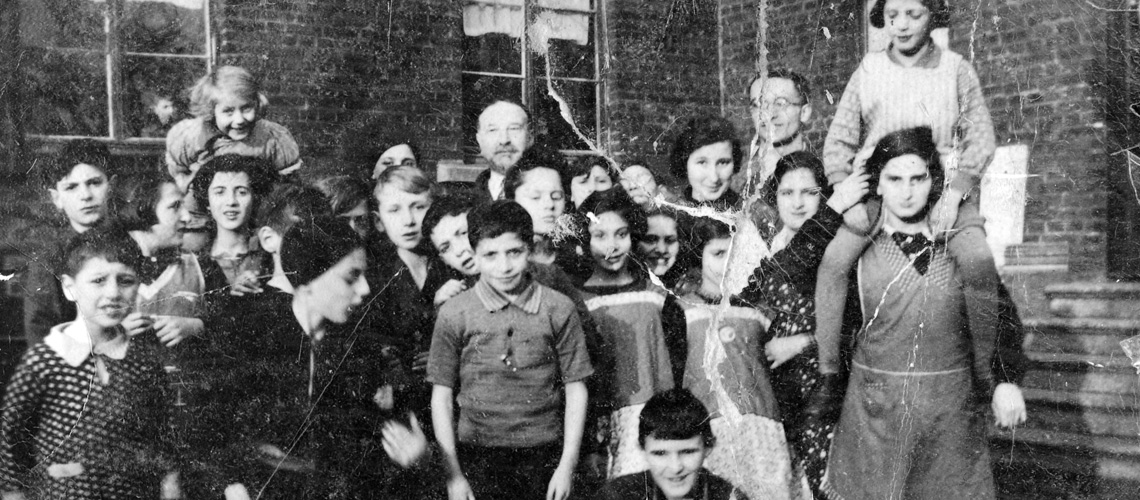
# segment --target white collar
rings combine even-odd
[[[119,360],[125,358],[129,345],[127,335],[121,333],[113,339],[93,348],[91,337],[87,330],[86,325],[82,320],[79,320],[54,326],[48,336],[44,338],[44,343],[54,351],[70,365],[77,368],[95,351],[109,358]]]

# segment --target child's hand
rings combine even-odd
[[[774,369],[788,361],[800,353],[810,345],[810,338],[806,335],[797,335],[790,337],[778,338],[774,338],[765,344],[765,353],[768,360],[772,363],[771,368]]]
[[[449,500],[475,500],[475,497],[467,479],[461,474],[457,475],[448,480],[447,487]]]
[[[857,173],[862,172],[867,160],[873,155],[875,148],[873,147],[867,147],[857,152],[852,161],[853,172]]]
[[[22,492],[18,491],[8,491],[0,493],[0,499],[5,500],[26,500],[26,498]]]
[[[394,421],[389,421],[384,424],[382,431],[382,440],[383,448],[390,458],[402,467],[410,468],[420,461],[430,453],[428,442],[418,421],[413,413],[409,411],[409,418],[410,428]]]
[[[440,287],[435,296],[434,300],[434,304],[438,307],[451,298],[466,290],[468,288],[461,280],[450,280]]]
[[[137,312],[133,312],[124,318],[121,324],[128,336],[134,336],[144,332],[153,327],[154,323],[154,318],[148,315]]]
[[[231,295],[238,296],[242,296],[248,293],[260,293],[263,291],[258,280],[257,274],[251,270],[245,270],[236,279],[231,288]]]
[[[153,327],[160,341],[167,347],[173,347],[180,343],[184,340],[198,335],[205,329],[202,320],[195,318],[172,316],[155,316]]]
[[[227,486],[224,491],[224,500],[251,500],[247,489],[240,483],[234,483]]]
[[[936,203],[932,210],[930,224],[932,232],[935,237],[942,237],[948,233],[953,227],[958,216],[959,207],[962,197],[951,190],[947,190],[941,198]]]
[[[995,388],[992,400],[992,408],[995,418],[995,422],[999,427],[1010,428],[1025,422],[1027,416],[1026,405],[1022,394],[1018,386],[1012,383],[1001,383]]]
[[[549,484],[546,496],[546,500],[565,500],[570,496],[573,473],[573,467],[565,464],[560,464],[553,474]]]
[[[415,373],[426,373],[430,352],[428,351],[424,351],[416,354],[413,359],[412,370]]]
[[[858,170],[833,186],[833,193],[827,201],[828,206],[839,213],[843,213],[860,202],[869,191],[869,176],[860,170]]]
[[[179,473],[177,471],[166,474],[161,483],[161,500],[171,500],[184,498],[183,497],[180,486],[180,478]]]

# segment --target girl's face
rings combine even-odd
[[[258,118],[258,102],[238,95],[232,92],[223,91],[214,106],[214,115],[215,125],[219,131],[234,141],[240,141],[248,138]]]
[[[334,266],[306,285],[311,310],[323,319],[336,324],[341,324],[347,321],[355,307],[359,306],[370,290],[364,276],[366,261],[364,248],[357,248],[343,258]]]
[[[707,145],[697,149],[689,156],[687,163],[687,178],[692,191],[693,199],[699,202],[706,201],[716,201],[726,192],[729,186],[729,180],[735,169],[731,142],[724,141]]]
[[[208,197],[210,212],[219,229],[223,229],[236,232],[242,230],[246,227],[250,214],[253,198],[250,180],[246,172],[217,172],[214,177],[208,189]]]
[[[594,165],[588,173],[573,178],[571,184],[571,199],[577,208],[580,206],[591,193],[608,190],[613,187],[613,181],[604,168]]]
[[[709,241],[705,246],[702,252],[702,291],[711,294],[720,294],[721,285],[723,278],[729,250],[731,243],[731,238],[717,238]]]
[[[372,176],[372,179],[377,179],[382,172],[388,168],[395,166],[403,166],[418,167],[418,162],[409,144],[399,144],[384,151],[376,162]]]
[[[648,230],[645,237],[638,245],[643,258],[653,274],[659,276],[665,275],[675,264],[680,248],[676,219],[662,215],[655,215],[648,218]]]
[[[474,252],[470,244],[468,236],[467,213],[456,215],[443,216],[433,229],[430,238],[441,258],[447,265],[467,276],[471,276],[479,274],[476,264]]]
[[[404,191],[394,184],[390,183],[385,185],[376,193],[378,209],[377,217],[389,239],[398,249],[413,250],[419,245],[422,238],[421,225],[423,218],[431,204],[430,192],[415,194]]]
[[[628,261],[632,243],[629,226],[627,222],[616,212],[604,212],[592,219],[589,225],[591,258],[593,258],[595,270],[604,271],[614,273],[624,270]]]
[[[820,188],[811,170],[801,168],[785,173],[777,188],[776,198],[779,217],[784,226],[794,232],[799,230],[805,222],[814,216],[818,211],[821,197]]]
[[[159,248],[181,247],[185,225],[189,220],[189,213],[183,206],[182,202],[184,195],[174,182],[162,184],[161,193],[156,208],[157,223],[152,226],[150,230],[151,234],[156,237]]]
[[[892,49],[906,55],[914,55],[929,43],[932,29],[930,10],[919,0],[887,0],[884,7],[884,20],[892,40]]]
[[[516,190],[514,194],[515,201],[521,205],[531,215],[533,222],[533,228],[536,235],[547,235],[554,231],[557,218],[563,214],[565,209],[565,201],[559,173],[553,169],[545,168],[537,168],[524,173],[521,185]]]

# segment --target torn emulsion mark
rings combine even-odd
[[[1132,366],[1136,369],[1138,374],[1140,374],[1140,336],[1134,336],[1119,342],[1127,357],[1132,361]]]

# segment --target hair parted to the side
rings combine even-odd
[[[517,163],[506,172],[503,183],[503,196],[507,199],[511,200],[515,199],[515,192],[525,181],[525,177],[527,173],[539,168],[546,168],[555,171],[559,176],[564,195],[568,197],[570,192],[570,184],[572,180],[568,173],[569,168],[565,157],[557,150],[549,146],[536,144],[524,151]]]
[[[931,29],[948,28],[950,23],[950,10],[945,0],[920,0],[923,6],[927,8],[930,12],[931,18]],[[881,29],[886,26],[885,13],[885,5],[887,0],[877,0],[869,14],[869,20],[871,25],[875,28]]]
[[[229,93],[258,104],[259,113],[264,112],[269,103],[267,97],[262,93],[259,81],[246,69],[235,66],[220,66],[210,73],[202,77],[191,87],[189,100],[191,113],[195,116],[200,117],[212,116],[222,93]]]
[[[78,139],[69,142],[65,145],[59,155],[44,163],[40,170],[40,180],[44,188],[55,189],[58,182],[69,175],[76,165],[85,164],[100,170],[109,180],[117,174],[115,163],[107,145],[101,142],[90,139]]]
[[[575,213],[575,226],[584,229],[580,231],[584,236],[584,244],[589,245],[590,235],[588,229],[592,215],[597,217],[610,212],[615,213],[627,223],[632,241],[635,244],[643,240],[648,230],[646,214],[642,208],[636,204],[620,185],[616,185],[607,191],[598,191],[590,194]]]
[[[801,100],[805,103],[811,102],[811,89],[810,84],[806,78],[800,74],[787,68],[781,67],[776,67],[771,69],[767,73],[767,79],[786,79],[792,82],[795,89]],[[765,76],[758,72],[752,79],[746,88],[748,92],[751,92],[752,87],[757,81],[764,80]]]
[[[295,225],[302,222],[312,221],[319,217],[336,215],[330,210],[328,198],[318,189],[309,185],[288,183],[277,186],[262,202],[256,218],[256,228],[268,227],[280,235],[284,235]]]
[[[146,231],[158,223],[157,208],[162,196],[162,189],[165,184],[178,185],[166,172],[155,169],[144,169],[125,178],[114,187],[108,201],[108,213],[110,217],[110,223],[125,231]]]
[[[770,207],[775,207],[779,185],[786,174],[802,169],[810,171],[821,190],[822,199],[826,200],[832,194],[832,188],[828,183],[823,165],[820,159],[810,152],[804,151],[798,151],[787,154],[779,159],[773,173],[765,183],[764,200]]]
[[[710,423],[711,418],[707,409],[688,389],[676,388],[654,394],[642,409],[639,417],[638,440],[640,446],[644,448],[647,437],[652,437],[659,440],[685,440],[700,436],[707,448],[715,447],[716,442]]]
[[[446,196],[442,196],[434,201],[425,214],[420,226],[424,238],[430,241],[432,233],[441,220],[445,217],[452,217],[470,213],[478,204],[478,198],[473,194],[462,192],[457,192]]]
[[[332,215],[343,215],[351,211],[362,203],[367,207],[371,207],[371,188],[366,181],[359,177],[351,175],[336,175],[323,178],[315,183],[315,188],[322,192],[328,201]]]
[[[728,238],[732,238],[732,229],[726,222],[707,217],[699,217],[694,223],[689,232],[689,236],[682,246],[681,252],[688,252],[688,258],[684,260],[692,266],[700,266],[702,262],[704,249],[712,240]]]
[[[245,173],[249,180],[253,197],[249,221],[250,225],[257,220],[257,215],[260,203],[269,192],[279,176],[274,166],[268,160],[257,157],[228,154],[215,157],[202,166],[191,182],[190,188],[199,209],[208,211],[209,204],[208,191],[217,173]]]
[[[376,180],[372,193],[374,198],[378,201],[381,192],[389,183],[401,191],[412,194],[419,194],[428,193],[430,198],[434,195],[432,182],[420,168],[407,166],[393,166],[383,171]]]
[[[715,116],[699,116],[691,119],[682,130],[674,142],[670,157],[670,173],[677,180],[683,181],[688,178],[687,166],[689,158],[696,150],[709,145],[728,141],[731,145],[735,173],[741,168],[743,156],[742,144],[732,123],[723,117]]]
[[[115,262],[123,264],[138,273],[145,259],[137,242],[122,228],[110,226],[103,226],[78,234],[67,241],[54,266],[57,274],[75,277],[91,259],[101,258],[109,262]]]
[[[477,252],[479,242],[486,239],[493,239],[509,233],[515,233],[528,247],[533,248],[534,233],[533,228],[533,222],[529,213],[520,205],[512,200],[497,200],[492,203],[478,206],[468,214],[468,238],[473,250]]]
[[[932,183],[927,204],[928,207],[932,206],[940,197],[944,189],[945,173],[936,144],[933,139],[932,129],[926,126],[896,131],[884,136],[877,144],[871,156],[867,161],[864,168],[869,177],[869,190],[872,195],[876,194],[882,171],[887,163],[894,158],[914,154],[926,162]]]

